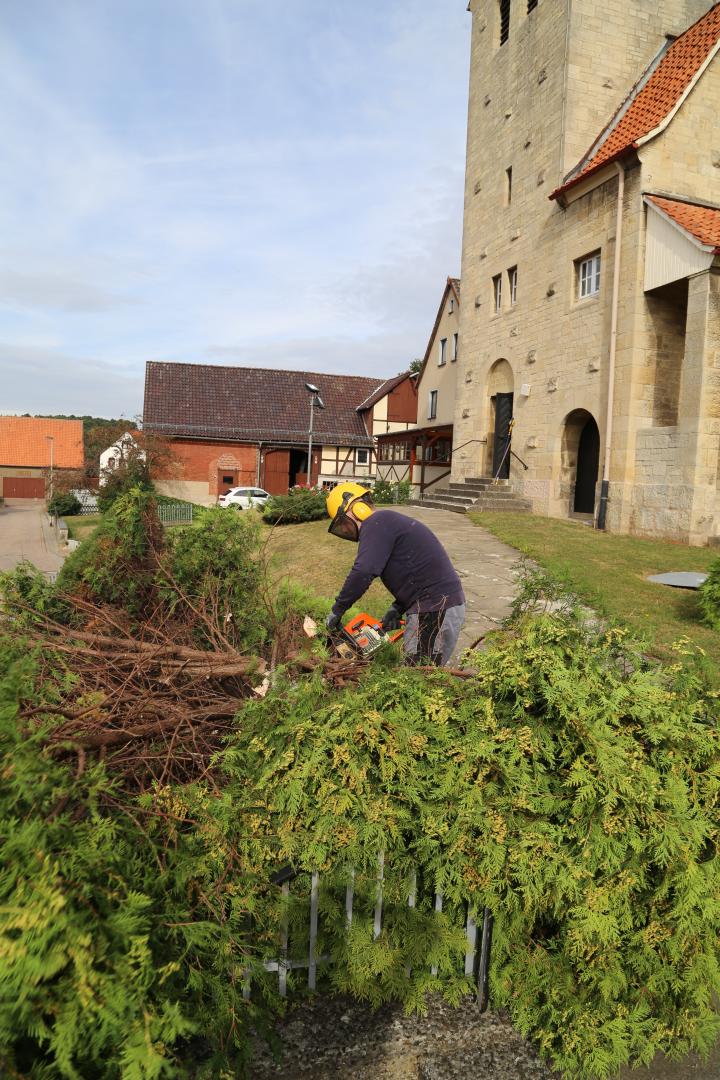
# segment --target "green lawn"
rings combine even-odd
[[[706,651],[716,667],[720,667],[720,636],[699,622],[696,592],[653,584],[645,580],[648,575],[672,571],[707,571],[711,563],[720,557],[718,549],[689,547],[680,543],[610,534],[571,522],[526,514],[492,512],[469,514],[472,520],[533,559],[554,576],[566,579],[577,594],[601,613],[621,620],[651,641],[650,651],[665,661],[677,655],[670,648],[674,641],[686,637]]]
[[[270,557],[272,576],[276,580],[282,577],[288,577],[311,590],[317,595],[333,599],[339,590],[356,556],[357,545],[331,536],[328,532],[328,519],[319,521],[268,528],[267,551]],[[376,580],[358,606],[373,616],[381,617],[392,603],[392,597],[380,582]]]
[[[95,531],[95,529],[102,519],[102,514],[95,514],[64,516],[63,520],[67,523],[69,537],[79,541],[85,539]]]

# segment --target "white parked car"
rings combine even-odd
[[[226,508],[231,507],[240,510],[255,507],[262,509],[265,505],[270,497],[269,493],[262,489],[251,487],[237,487],[231,489],[219,498],[219,506]]]

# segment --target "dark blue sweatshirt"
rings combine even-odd
[[[363,595],[375,578],[379,577],[395,599],[395,606],[403,613],[435,611],[462,604],[465,600],[460,580],[442,544],[428,527],[416,520],[392,510],[374,511],[360,529],[358,554],[333,607],[333,613],[341,615]]]

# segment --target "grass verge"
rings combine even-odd
[[[648,582],[646,576],[671,571],[707,571],[718,555],[717,550],[691,547],[675,542],[604,533],[572,522],[526,514],[493,512],[469,514],[471,519],[534,560],[552,575],[567,582],[574,592],[602,614],[627,624],[648,642],[648,651],[665,662],[677,658],[672,643],[685,637],[704,650],[714,669],[716,677],[720,677],[720,636],[700,622],[696,591],[671,588]]]
[[[309,589],[317,596],[335,598],[357,554],[357,545],[331,536],[328,532],[328,520],[324,520],[292,525],[268,527],[267,550],[271,560],[271,572],[274,581],[286,577]],[[381,617],[392,603],[392,597],[379,581],[375,581],[357,607],[376,617]]]

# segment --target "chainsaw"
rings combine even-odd
[[[383,645],[400,639],[404,633],[404,623],[399,630],[388,633],[382,629],[381,621],[365,613],[361,613],[350,620],[336,632],[332,639],[338,654],[345,659],[353,659],[357,658],[368,659]]]

